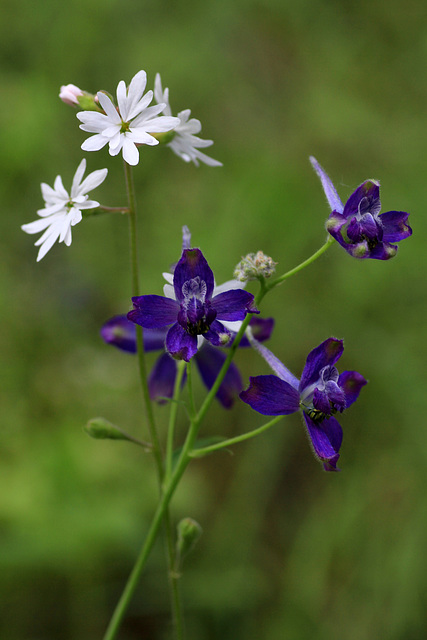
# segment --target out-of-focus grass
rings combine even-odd
[[[426,521],[425,476],[427,448],[425,429],[425,270],[426,81],[427,33],[424,5],[417,1],[380,3],[327,1],[143,2],[108,0],[35,3],[19,0],[1,11],[0,30],[1,123],[0,144],[2,353],[3,357],[0,519],[1,543],[1,637],[5,640],[99,638],[134,560],[157,499],[152,460],[125,443],[91,442],[80,429],[87,419],[101,414],[138,435],[144,429],[135,360],[103,345],[97,331],[106,318],[129,309],[130,286],[126,220],[122,217],[90,219],[74,228],[72,247],[57,246],[37,265],[34,238],[21,232],[20,225],[33,220],[42,204],[38,183],[52,183],[59,172],[67,188],[83,154],[76,114],[57,99],[59,85],[72,82],[90,91],[114,88],[144,67],[152,84],[157,70],[170,90],[173,110],[190,107],[203,124],[203,136],[216,141],[209,153],[224,163],[223,169],[188,166],[164,148],[142,150],[135,176],[140,212],[141,275],[145,292],[161,293],[161,272],[179,257],[181,226],[187,223],[221,283],[244,253],[264,249],[284,271],[304,259],[323,242],[327,204],[307,157],[313,153],[329,172],[344,200],[361,181],[372,176],[381,180],[383,210],[410,210],[414,236],[402,243],[397,258],[387,263],[356,262],[335,246],[322,259],[265,300],[262,311],[277,318],[271,348],[298,375],[309,350],[330,335],[346,338],[341,368],[359,370],[370,380],[358,403],[343,418],[342,474],[325,475],[311,456],[298,415],[289,417],[260,439],[192,464],[173,503],[173,517],[194,516],[206,531],[194,555],[188,560],[182,581],[189,637],[209,640],[219,638],[420,639],[426,636]],[[124,626],[123,639],[168,637],[169,619],[164,556],[161,543],[156,548]],[[120,205],[125,201],[122,167],[104,151],[87,155],[88,170],[109,167],[109,179],[95,194],[105,204]],[[237,406],[228,414],[214,406],[204,432],[237,434],[262,422],[247,406]],[[268,371],[255,354],[241,352],[238,359],[245,377]],[[155,410],[164,431],[167,408]],[[185,420],[182,415],[178,434],[184,434]]]

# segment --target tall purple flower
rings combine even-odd
[[[268,416],[289,415],[302,409],[310,441],[316,457],[323,462],[325,471],[337,471],[337,463],[342,440],[342,428],[333,415],[337,412],[341,412],[352,404],[357,399],[361,389],[367,382],[359,372],[346,371],[339,375],[335,365],[343,353],[343,341],[330,337],[309,353],[300,381],[263,345],[254,345],[277,375],[264,375],[250,378],[250,387],[240,394],[240,398],[258,412]]]
[[[327,230],[336,241],[352,256],[358,258],[370,258],[384,260],[390,259],[396,255],[398,247],[393,243],[398,242],[412,235],[412,229],[407,223],[409,214],[404,212],[390,211],[379,215],[381,207],[378,181],[370,179],[360,185],[343,205],[332,182],[329,177],[314,157],[310,157],[311,164],[321,180],[325,194],[332,211],[326,223]]]
[[[183,359],[188,362],[198,350],[198,336],[202,336],[214,346],[225,346],[231,338],[231,332],[221,321],[232,321],[243,320],[247,313],[259,313],[254,304],[254,296],[242,289],[231,289],[214,296],[214,275],[200,249],[183,249],[182,256],[175,268],[173,282],[175,299],[154,295],[146,295],[132,298],[134,309],[128,313],[128,319],[146,329],[158,329],[171,325],[166,336],[166,351],[176,359]]]
[[[162,350],[162,354],[158,358],[150,374],[148,381],[149,390],[151,399],[161,403],[172,397],[177,373],[177,361],[164,351],[167,328],[158,329],[143,329],[144,343],[145,352]],[[105,342],[130,353],[136,353],[136,327],[124,314],[112,318],[105,323],[101,329],[101,336]],[[226,354],[220,349],[210,346],[206,341],[202,341],[202,345],[194,356],[195,363],[205,386],[210,390],[213,385],[226,358]],[[243,388],[241,377],[238,368],[232,362],[215,396],[224,408],[231,408],[236,397]],[[273,318],[264,318],[252,317],[250,324],[251,332],[257,341],[263,341],[269,338],[273,329],[274,323]],[[245,335],[239,346],[244,347],[250,347],[249,341]],[[231,344],[235,335],[232,331]]]

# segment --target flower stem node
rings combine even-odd
[[[202,534],[202,527],[194,519],[187,517],[180,521],[177,527],[177,532],[178,534],[176,546],[176,569],[178,572],[182,565],[183,560],[188,554],[192,552],[196,545]]]
[[[249,253],[239,262],[234,271],[234,277],[241,282],[263,278],[270,278],[275,272],[277,263],[273,261],[271,257],[265,255],[261,250],[256,253]]]

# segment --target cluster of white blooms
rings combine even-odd
[[[146,72],[141,70],[132,79],[128,87],[123,80],[117,86],[117,107],[105,92],[99,91],[94,97],[73,84],[61,86],[59,97],[67,104],[85,109],[77,113],[81,130],[93,134],[80,147],[85,151],[96,151],[108,144],[110,155],[115,156],[122,152],[124,162],[134,166],[139,162],[138,145],[159,145],[158,135],[170,131],[172,139],[166,143],[181,158],[198,166],[200,161],[210,166],[222,165],[198,150],[213,144],[212,140],[203,140],[195,135],[201,131],[200,121],[190,117],[191,113],[188,109],[180,112],[177,117],[173,117],[169,103],[169,89],[162,90],[160,75],[156,74],[154,95],[152,90],[145,92],[147,80]],[[70,194],[64,189],[61,177],[57,176],[53,188],[43,183],[41,187],[46,207],[37,211],[40,218],[21,227],[26,233],[33,234],[44,231],[35,244],[40,247],[37,260],[41,260],[57,240],[70,246],[72,240],[71,227],[82,220],[82,210],[98,208],[100,203],[89,199],[88,192],[101,184],[106,179],[107,169],[95,171],[82,181],[87,162],[83,159],[75,174]],[[149,106],[154,96],[158,104]]]
[[[258,279],[260,277],[267,278],[274,274],[277,263],[273,261],[271,257],[265,255],[261,250],[256,253],[249,253],[239,262],[234,271],[234,277],[241,282]]]

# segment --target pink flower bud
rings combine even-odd
[[[79,106],[78,97],[83,96],[83,91],[76,86],[71,84],[61,86],[59,96],[63,102],[72,106]]]

